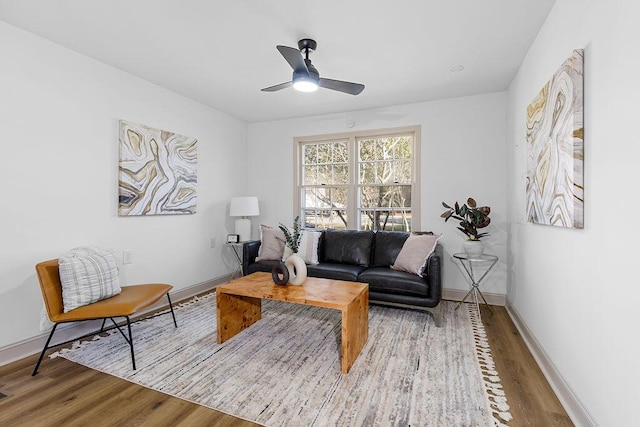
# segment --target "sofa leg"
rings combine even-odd
[[[441,304],[439,304],[435,307],[434,307],[429,310],[431,313],[433,317],[436,327],[441,327],[442,325]]]

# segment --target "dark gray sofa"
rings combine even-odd
[[[307,276],[340,280],[355,281],[369,284],[369,303],[423,310],[432,313],[436,326],[441,326],[440,304],[442,291],[441,261],[442,257],[442,247],[438,244],[433,254],[429,257],[423,277],[389,268],[395,261],[409,233],[392,231],[325,230],[322,235],[318,250],[319,264],[307,265]],[[258,271],[270,272],[277,261],[256,261],[261,241],[250,241],[243,244],[243,274],[247,275]]]

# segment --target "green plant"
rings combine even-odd
[[[287,227],[281,223],[279,224],[279,228],[283,233],[285,237],[284,240],[278,237],[278,240],[284,242],[287,247],[291,249],[292,253],[297,253],[301,237],[300,222],[300,218],[298,215],[294,220],[293,228],[293,232]]]
[[[478,233],[478,229],[484,228],[490,224],[490,220],[489,215],[491,211],[489,206],[477,207],[476,201],[472,198],[468,198],[467,203],[460,206],[457,201],[453,208],[442,201],[442,205],[448,209],[440,215],[447,222],[451,217],[460,221],[458,229],[466,235],[469,240],[477,240],[488,235],[488,232]]]

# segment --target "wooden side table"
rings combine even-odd
[[[454,253],[453,257],[459,260],[471,282],[471,289],[458,304],[455,309],[457,309],[472,293],[474,298],[478,313],[480,313],[478,295],[480,297],[491,313],[493,313],[485,298],[479,288],[481,282],[492,269],[498,261],[498,257],[494,255],[485,254],[478,256],[470,256],[465,253]],[[476,272],[478,267],[488,265],[480,277],[476,279],[474,269],[474,265],[476,265]]]

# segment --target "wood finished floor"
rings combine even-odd
[[[45,359],[37,376],[31,377],[37,355],[0,367],[0,391],[12,395],[0,400],[0,426],[154,426],[227,426],[248,427],[256,424],[243,420],[139,386],[121,379],[87,368],[61,358]],[[496,366],[502,381],[513,419],[508,426],[569,426],[573,425],[543,375],[511,320],[504,307],[492,306],[492,314],[483,306],[482,316]]]

